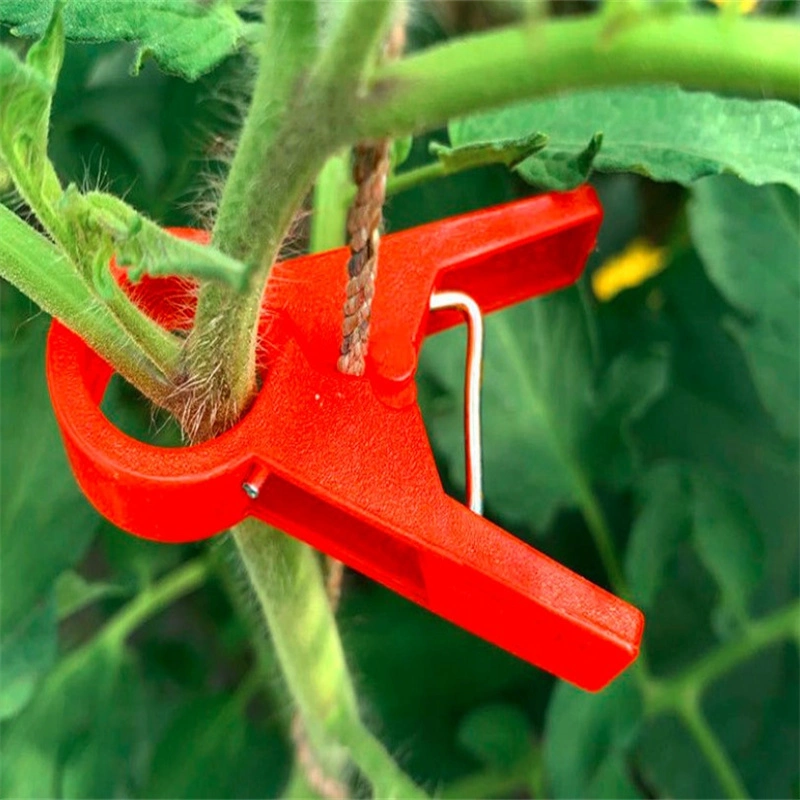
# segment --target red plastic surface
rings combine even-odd
[[[261,336],[262,389],[249,412],[234,428],[208,443],[181,449],[156,448],[131,439],[112,425],[98,408],[112,371],[80,338],[54,321],[48,344],[47,371],[53,405],[77,481],[96,508],[118,526],[134,534],[170,543],[211,536],[252,514],[344,562],[421,605],[526,660],[584,688],[598,690],[636,659],[643,626],[641,612],[527,545],[444,494],[416,400],[414,373],[423,336],[461,322],[454,312],[428,312],[429,298],[434,289],[457,289],[469,293],[486,312],[569,284],[577,278],[595,241],[602,211],[592,189],[585,187],[572,193],[545,195],[386,236],[382,241],[366,375],[357,379],[337,372],[348,251],[342,249],[280,263],[273,270],[264,299]],[[189,288],[184,280],[145,280],[131,290],[138,302],[165,326],[185,325]],[[245,480],[260,486],[258,499],[250,499],[241,486]]]

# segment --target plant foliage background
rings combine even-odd
[[[633,598],[647,613],[648,685],[629,673],[600,695],[584,694],[543,674],[349,571],[338,617],[368,721],[416,781],[446,797],[719,797],[726,791],[677,712],[661,713],[655,690],[677,676],[703,678],[691,665],[720,653],[744,652],[703,687],[702,708],[750,794],[757,797],[799,797],[797,626],[798,579],[798,322],[800,231],[797,107],[782,103],[758,111],[708,94],[689,112],[679,89],[664,88],[573,93],[452,123],[449,130],[417,139],[400,174],[430,161],[430,140],[462,148],[547,134],[549,147],[505,165],[485,166],[399,192],[387,203],[387,229],[394,230],[528,194],[537,186],[570,186],[589,176],[606,208],[600,240],[581,286],[489,318],[483,401],[487,516],[585,576],[607,586],[608,578],[594,541],[598,524],[610,533]],[[268,640],[229,545],[222,536],[209,545],[161,546],[130,538],[99,518],[83,500],[69,473],[47,397],[42,355],[48,320],[27,299],[3,283],[0,406],[2,461],[0,593],[2,794],[9,797],[268,797],[291,791],[290,711]],[[143,56],[135,44],[69,44],[55,99],[49,151],[63,179],[110,189],[164,225],[197,224],[212,201],[249,69],[245,56],[227,57],[226,17],[215,21],[203,64],[154,36],[149,55],[200,79],[189,84],[145,58],[136,77],[129,70]],[[463,486],[461,411],[464,342],[457,331],[426,343],[418,383],[430,434],[448,490],[460,496]],[[120,382],[105,400],[108,415],[141,438],[175,444],[177,434]],[[597,298],[591,279],[644,236],[659,268],[612,297]],[[453,8],[449,18],[420,12],[412,29],[420,47],[459,28]],[[796,635],[760,638],[756,621],[792,612]],[[762,12],[796,14],[795,3],[780,3]],[[615,262],[617,271],[636,270],[630,259]],[[22,30],[41,32],[44,14]],[[21,52],[21,40],[5,35],[5,44]]]

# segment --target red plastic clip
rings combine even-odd
[[[455,310],[429,310],[433,291],[457,290],[471,295],[484,313],[568,285],[577,278],[595,241],[602,211],[593,190],[586,187],[570,193],[539,196],[386,236],[381,243],[381,265],[374,301],[366,375],[357,378],[337,372],[348,252],[343,249],[283,262],[274,268],[266,291],[262,319],[263,385],[253,407],[235,427],[213,440],[187,449],[156,448],[131,439],[112,425],[98,408],[112,371],[80,338],[55,321],[50,334],[46,366],[52,401],[77,481],[99,512],[130,533],[170,543],[210,537],[250,515],[258,517],[318,548],[430,610],[534,664],[584,688],[597,691],[636,659],[643,626],[641,612],[518,540],[443,492],[416,398],[414,377],[423,337],[462,321]],[[188,295],[185,281],[145,280],[135,288],[136,300],[167,328],[185,323],[174,309],[185,309]]]

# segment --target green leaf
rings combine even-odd
[[[93,262],[96,266],[95,279],[101,285],[110,278],[106,268],[110,254],[114,254],[119,265],[127,267],[132,280],[138,280],[145,274],[153,276],[189,276],[201,280],[213,280],[228,284],[238,291],[244,291],[249,285],[251,267],[224,254],[216,248],[176,237],[142,215],[114,195],[98,192],[81,193],[72,185],[65,193],[59,209],[85,250],[93,254]]]
[[[63,12],[64,0],[55,0],[48,25],[41,39],[33,44],[27,52],[26,63],[35,70],[54,88],[57,82],[64,56],[64,33]]]
[[[4,161],[10,174],[24,198],[44,221],[52,217],[46,208],[57,201],[61,194],[60,183],[47,155],[51,102],[64,52],[63,32],[60,13],[54,13],[42,39],[32,46],[24,63],[8,48],[0,46],[0,160]]]
[[[503,164],[511,168],[515,167],[523,161],[546,146],[547,137],[541,134],[536,133],[519,139],[494,141],[486,143],[470,144],[453,148],[434,141],[429,144],[429,152],[436,157],[443,166],[446,173],[453,173],[489,164]]]
[[[59,577],[55,585],[55,593],[58,619],[62,620],[103,598],[125,594],[125,590],[119,586],[107,583],[91,583],[87,581],[79,574],[69,569]]]
[[[55,608],[52,598],[48,596],[36,604],[15,628],[3,627],[0,636],[0,649],[2,656],[0,663],[0,720],[8,719],[22,710],[32,697],[38,683],[55,659],[57,631]]]
[[[744,318],[729,318],[727,327],[744,353],[763,404],[773,417],[780,433],[796,441],[800,435],[800,364],[797,355],[800,350],[800,318],[797,311],[800,298],[800,271],[797,264],[800,247],[800,200],[795,193],[778,186],[752,188],[728,176],[701,181],[695,187],[689,213],[692,236],[710,279],[725,298]]]
[[[528,522],[541,530],[547,527],[558,508],[573,504],[577,485],[583,481],[583,450],[590,425],[593,370],[586,318],[577,291],[570,289],[519,305],[485,318],[484,380],[482,394],[484,482],[487,504],[502,511],[504,517]],[[427,417],[431,439],[453,466],[463,463],[463,420],[462,413],[464,348],[462,331],[450,331],[430,339],[423,349],[421,368],[425,379],[441,386],[447,394],[432,406]]]
[[[554,798],[638,798],[642,796],[631,780],[626,764],[626,755],[636,737],[642,716],[642,708],[638,690],[631,674],[627,672],[599,694],[590,694],[564,683],[557,685],[548,707],[544,740],[545,773],[548,778],[550,790]]]
[[[664,346],[653,346],[647,349],[641,348],[620,352],[599,378],[595,400],[597,421],[592,432],[592,448],[585,454],[593,473],[601,477],[604,483],[617,487],[629,486],[639,471],[641,458],[634,425],[663,394],[668,386],[671,354]]]
[[[51,411],[44,370],[44,350],[47,321],[43,316],[26,322],[30,306],[8,285],[2,287],[2,309],[5,323],[0,360],[0,438],[4,452],[0,464],[0,542],[3,554],[0,560],[0,625],[11,630],[21,623],[39,600],[49,591],[59,574],[80,560],[97,528],[99,519],[81,494],[69,470],[58,430]]]
[[[391,752],[402,752],[404,762],[413,774],[434,776],[433,781],[448,780],[476,766],[457,743],[460,724],[474,708],[502,702],[504,698],[522,696],[546,697],[550,683],[549,677],[518,659],[375,584],[354,580],[347,583],[340,612],[350,660],[356,674],[362,676],[359,687],[363,703],[381,720],[382,738]],[[398,680],[398,664],[403,664],[403,680]],[[447,765],[457,764],[457,772]],[[408,742],[416,742],[412,750]]]
[[[703,701],[704,711],[722,746],[740,773],[752,798],[789,798],[797,796],[799,736],[797,710],[800,705],[800,679],[796,646],[788,644],[763,651],[711,685]],[[644,726],[637,754],[638,771],[653,796],[668,798],[710,798],[723,796],[719,781],[705,759],[700,757],[696,743],[676,716],[651,717]]]
[[[205,798],[274,797],[291,761],[275,736],[269,739],[252,728],[238,697],[223,694],[195,699],[179,710],[156,744],[148,782],[143,793],[143,797],[162,798],[168,797]],[[198,769],[198,765],[213,765],[213,768]]]
[[[137,71],[145,56],[152,55],[162,68],[193,80],[211,69],[237,49],[244,31],[244,23],[228,0],[163,0],[153,3],[142,0],[69,0],[64,11],[64,28],[68,39],[86,42],[131,41],[139,45],[134,67]],[[4,0],[0,9],[0,22],[12,26],[15,34],[22,36],[39,36],[45,28],[53,12],[54,0]]]
[[[764,562],[764,543],[762,535],[740,495],[708,472],[695,470],[692,475],[692,536],[694,546],[701,560],[718,584],[721,594],[720,608],[739,620],[745,615],[748,601],[763,574]]]
[[[702,177],[730,172],[753,184],[784,183],[800,191],[800,165],[796,156],[800,146],[800,108],[780,101],[755,101],[719,97],[709,93],[687,92],[670,85],[562,93],[556,98],[519,104],[451,122],[449,129],[451,141],[457,146],[520,138],[537,131],[548,136],[548,147],[518,166],[521,176],[543,187],[565,189],[584,181],[587,169],[577,167],[583,153],[583,166],[592,161],[594,169],[610,172],[631,171],[661,181],[671,181],[687,185]],[[602,133],[602,149],[596,152],[598,132]],[[563,168],[573,163],[576,168]],[[586,142],[595,142],[587,149]]]
[[[634,522],[626,555],[626,571],[634,598],[645,610],[653,605],[664,580],[666,571],[684,541],[690,540],[701,561],[720,588],[720,609],[738,620],[744,615],[749,599],[762,577],[764,565],[764,544],[762,535],[739,493],[718,478],[709,470],[696,465],[666,461],[657,464],[645,473],[636,490],[640,510]]]
[[[657,596],[667,566],[676,553],[681,542],[688,538],[690,527],[690,511],[691,485],[683,465],[669,461],[658,464],[646,472],[637,486],[637,499],[640,509],[634,521],[626,553],[625,568],[633,598],[644,609],[649,608]]]
[[[595,160],[602,147],[603,133],[597,132],[591,136],[585,147],[575,152],[553,150],[548,156],[541,158],[530,158],[517,166],[517,171],[523,179],[532,184],[556,190],[569,190],[587,181],[595,164]]]
[[[477,759],[488,766],[511,770],[518,764],[529,757],[532,747],[530,724],[524,713],[516,706],[496,704],[479,707],[466,716],[458,730],[458,742]]]
[[[46,678],[33,700],[8,726],[4,734],[0,787],[3,795],[24,798],[49,797],[112,797],[118,790],[127,795],[124,780],[130,760],[138,754],[132,751],[130,730],[136,723],[137,702],[133,694],[138,686],[138,677],[122,644],[115,640],[97,638],[65,657]]]
[[[546,529],[558,509],[582,504],[589,480],[596,477],[615,485],[630,483],[637,459],[631,426],[665,389],[669,365],[663,348],[627,354],[613,361],[597,388],[587,314],[576,289],[569,289],[487,316],[486,324],[482,399],[484,485],[487,504],[508,521],[526,522],[540,530]],[[463,486],[463,331],[451,331],[432,338],[423,347],[420,372],[421,388],[429,434],[436,449],[447,461],[453,479]]]

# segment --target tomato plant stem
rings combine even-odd
[[[268,273],[307,193],[328,157],[347,139],[343,126],[348,114],[345,100],[355,95],[393,5],[391,0],[348,0],[337,13],[339,20],[327,37],[320,37],[316,24],[310,25],[317,4],[288,0],[266,3],[260,64],[254,93],[221,202],[212,240],[224,252],[255,266],[249,293],[238,294],[229,289],[208,284],[201,291],[195,325],[187,346],[188,370],[202,388],[202,398],[216,399],[198,410],[200,419],[209,419],[208,425],[200,425],[199,438],[209,438],[231,424],[246,408],[255,391],[256,333],[261,300]]]
[[[335,774],[344,769],[345,757],[350,757],[371,783],[377,797],[420,797],[425,795],[400,770],[382,746],[364,726],[359,715],[357,702],[334,617],[325,590],[324,582],[317,554],[309,547],[256,520],[248,519],[233,530],[233,535],[268,624],[285,680],[299,708],[312,746],[323,767]]]
[[[447,170],[441,161],[437,161],[391,176],[387,182],[386,196],[398,194],[416,187],[435,179],[444,177],[454,172],[451,170]]]
[[[626,16],[601,14],[577,18],[535,22],[453,40],[398,61],[384,64],[373,75],[370,93],[354,108],[354,126],[359,137],[400,135],[429,129],[454,118],[501,105],[568,89],[649,83],[677,83],[685,87],[781,97],[795,102],[800,96],[800,28],[773,19],[724,19],[717,15],[697,12],[666,12],[653,7]]]
[[[136,341],[104,303],[100,302],[81,275],[55,245],[24,222],[10,210],[0,205],[0,261],[3,276],[32,299],[46,312],[57,317],[112,363],[122,376],[135,385],[156,404],[165,405],[171,387],[167,378],[178,361],[178,341],[160,336],[154,341],[159,347],[150,349],[151,358],[147,359]],[[163,330],[141,313],[137,321],[163,335]]]
[[[326,163],[315,185],[309,251],[319,252],[345,245],[346,226],[349,204],[354,195],[350,172],[350,151],[344,151],[339,154],[331,157]]]

